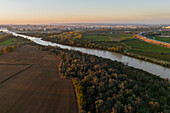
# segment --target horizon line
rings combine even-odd
[[[37,24],[39,23],[35,24],[37,23],[33,24],[28,23],[22,24],[16,24],[18,23],[14,24],[0,24],[1,25],[53,25],[57,24],[55,25],[60,24],[121,24],[134,25],[170,25],[168,22],[167,24],[161,23],[135,23],[131,22],[133,23],[127,23],[129,22],[125,23],[127,22],[123,23],[124,22],[113,23],[109,22],[111,23],[103,22],[69,22],[63,23],[65,22],[60,22],[58,23],[43,23],[45,24],[41,23],[43,24]]]

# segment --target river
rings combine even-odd
[[[144,61],[130,57],[117,53],[112,52],[108,51],[92,49],[85,48],[79,47],[75,47],[63,45],[54,43],[47,41],[42,40],[42,38],[38,38],[24,35],[15,33],[15,32],[8,31],[7,29],[4,30],[0,29],[0,31],[2,31],[6,33],[10,33],[14,35],[15,36],[19,36],[30,40],[38,44],[45,46],[55,46],[65,49],[81,51],[81,52],[86,53],[91,55],[95,55],[103,58],[107,58],[112,60],[116,60],[120,62],[126,63],[130,66],[141,69],[143,70],[151,73],[161,77],[162,78],[168,78],[170,81],[170,69],[156,64],[145,61]]]

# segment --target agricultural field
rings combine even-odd
[[[104,46],[108,48],[122,46],[120,47],[125,47],[126,49],[127,46],[120,42],[110,41],[104,42],[102,41],[97,43],[100,43],[98,44]]]
[[[4,46],[16,44],[17,43],[17,39],[13,38],[9,38],[11,39],[8,39],[4,41],[0,42],[0,46]]]
[[[147,52],[135,50],[131,50],[128,52],[131,52],[135,54],[138,54],[139,55],[148,57],[153,58],[160,60],[166,61],[170,63],[170,53],[157,53]]]
[[[10,35],[6,34],[2,35],[0,35],[0,46],[4,46],[16,44],[17,43],[17,39]]]
[[[0,55],[0,109],[1,113],[16,113],[14,112],[21,113],[48,113],[46,112],[55,113],[78,113],[75,92],[73,84],[71,80],[60,78],[58,70],[60,61],[60,59],[46,51],[42,51],[38,50],[38,48],[34,46],[30,46],[26,45],[19,48],[15,51],[8,54]]]
[[[152,39],[164,42],[170,43],[170,39],[169,35],[170,37],[170,32],[166,31],[161,31],[163,32],[154,33],[150,32],[152,33],[147,33],[146,36],[147,37],[151,39]]]
[[[30,41],[23,39],[25,38],[18,38],[12,35],[8,34],[2,34],[4,35],[0,35],[0,45],[1,47],[4,46],[2,47],[7,46],[19,44],[25,44],[23,43],[28,42]]]
[[[133,35],[131,34],[125,34],[117,33],[111,34],[97,33],[99,34],[95,33],[94,34],[90,33],[92,34],[85,34],[83,35],[83,39],[88,39],[88,40],[97,42],[99,45],[104,46],[108,48],[114,47],[118,47],[119,46],[127,48],[127,46],[123,43],[120,41],[124,40],[128,40],[133,38]]]
[[[133,49],[142,51],[146,52],[161,53],[170,53],[170,49],[160,46],[155,45],[153,44],[147,43],[143,41],[136,39],[132,39],[134,40],[130,40],[122,41],[122,42],[129,46]]]
[[[164,42],[170,43],[170,37],[161,37],[157,36],[159,37],[155,37],[155,41],[156,40]],[[149,37],[147,38],[153,39],[153,37]]]
[[[129,39],[133,39],[133,35],[131,34],[125,34],[116,33],[108,35],[109,37],[114,38],[125,40]]]
[[[155,58],[161,60],[167,61],[170,62],[170,49],[168,48],[167,48],[160,46],[152,44],[147,43],[137,39],[133,39],[135,40],[131,40],[121,41],[125,44],[131,47],[131,50],[128,52],[130,52],[140,55],[148,57]]]
[[[89,33],[85,34],[84,33],[83,38],[86,39],[93,41],[113,41],[118,42],[124,40],[133,39],[133,35],[131,34],[116,33],[110,34],[99,33],[97,34],[93,33],[95,34],[87,34]]]
[[[133,38],[132,34],[123,34],[113,33],[115,34],[105,35],[105,37],[102,33],[102,35],[96,34],[84,35],[87,37],[85,37],[86,39],[94,41],[98,43],[99,45],[104,46],[108,48],[115,47],[122,47],[128,49],[128,52],[136,54],[147,57],[155,58],[156,59],[165,61],[170,62],[170,49],[168,48],[163,47],[156,45],[147,43],[138,39],[133,39]],[[108,36],[113,37],[109,39],[113,39],[112,38],[119,40],[120,41],[112,41],[114,40],[106,41],[100,41],[106,39]],[[100,38],[97,37],[99,36]]]
[[[95,34],[96,35],[86,34],[82,36],[84,37],[82,38],[87,39],[93,41],[111,41],[111,39],[109,37]]]

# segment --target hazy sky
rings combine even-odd
[[[146,23],[146,24],[150,23],[161,24],[170,24],[170,0],[0,0],[0,24],[38,24],[61,23]]]

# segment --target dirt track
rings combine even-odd
[[[77,109],[76,98],[73,85],[71,80],[59,78],[58,72],[58,68],[59,60],[54,55],[50,55],[46,52],[39,51],[34,47],[29,46],[25,46],[20,49],[17,49],[13,52],[0,56],[0,113],[77,113]]]

